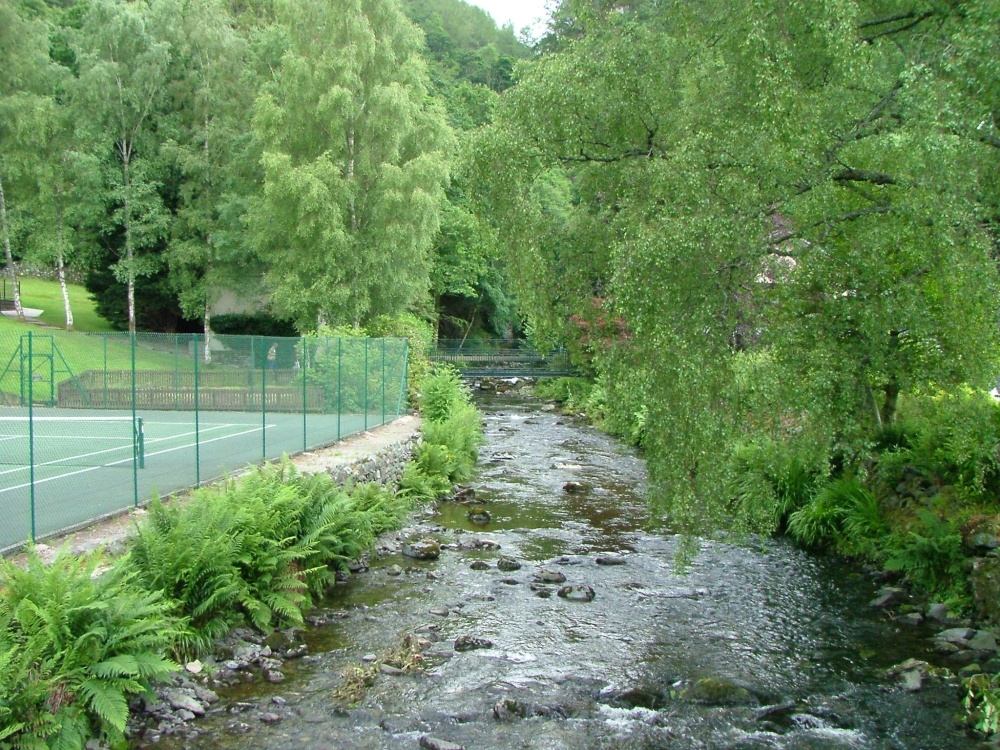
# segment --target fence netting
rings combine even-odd
[[[165,495],[234,473],[251,464],[321,447],[398,418],[405,410],[408,344],[405,339],[278,337],[176,334],[77,334],[34,332],[0,333],[0,550],[67,530],[148,501],[154,494]]]

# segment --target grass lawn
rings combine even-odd
[[[22,304],[26,307],[44,310],[39,319],[50,326],[65,328],[65,318],[62,294],[57,281],[25,277],[20,277]],[[74,318],[74,329],[83,332],[109,332],[113,330],[111,323],[97,315],[93,301],[84,287],[76,284],[67,284]]]

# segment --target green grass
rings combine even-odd
[[[26,307],[44,310],[38,319],[48,325],[65,329],[65,320],[64,305],[61,290],[57,281],[25,277],[21,277],[20,281],[22,304]],[[113,330],[110,322],[96,314],[94,303],[89,294],[83,286],[72,284],[67,284],[74,320],[74,329],[83,332],[109,332]]]

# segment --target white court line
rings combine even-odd
[[[98,466],[82,468],[82,469],[35,481],[35,485],[66,478],[125,463],[130,463],[134,460],[130,458]],[[201,445],[228,439],[260,431],[261,427],[256,428],[242,432],[201,441]],[[147,457],[154,456],[191,448],[196,444],[185,445],[145,454]],[[0,494],[30,487],[32,483],[28,482],[20,485],[0,489]],[[277,425],[265,425],[270,428]],[[27,467],[22,467],[16,470],[23,470]]]

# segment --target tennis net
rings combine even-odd
[[[45,417],[9,416],[0,418],[0,464],[17,466],[54,467],[66,466],[144,468],[143,422],[141,417]]]

